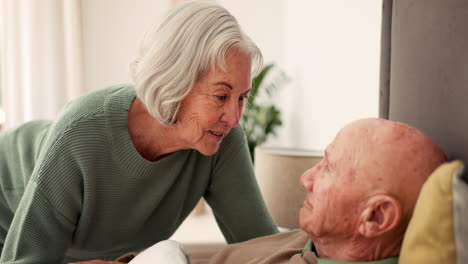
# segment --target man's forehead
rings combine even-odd
[[[330,143],[326,148],[324,151],[324,157],[329,158],[332,156],[336,156],[336,152],[339,151],[339,145],[340,147],[339,141],[338,143],[335,137],[335,140]]]
[[[360,135],[355,134],[346,132],[347,133],[339,133],[331,143],[325,148],[324,154],[327,158],[335,163],[347,163],[339,165],[351,165],[354,159],[353,156],[356,152],[356,149],[360,147],[357,146],[364,143],[359,139]]]
[[[333,140],[333,141],[329,143],[325,150],[326,153],[331,154],[331,152],[333,152],[340,149],[340,148],[345,147],[342,145],[346,144],[346,140],[344,140],[343,133],[344,135],[343,131],[340,131]]]

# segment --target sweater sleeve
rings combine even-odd
[[[215,157],[214,163],[213,174],[211,178],[211,182],[205,195],[206,200],[213,210],[216,220],[224,236],[228,243],[235,243],[244,241],[261,236],[269,235],[279,232],[267,209],[260,192],[254,173],[252,162],[249,153],[245,136],[241,128],[238,126],[231,131]]]
[[[78,163],[74,158],[72,148],[73,141],[67,130],[56,125],[52,130],[43,146],[44,148],[37,161],[32,174],[16,211],[8,232],[1,257],[0,263],[20,263],[24,264],[33,263],[62,263],[66,250],[71,244],[74,230],[79,218],[82,202],[82,185]]]

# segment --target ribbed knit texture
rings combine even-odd
[[[207,157],[194,150],[180,150],[157,162],[147,161],[140,156],[131,142],[127,125],[128,110],[135,97],[135,92],[132,86],[114,86],[84,96],[67,105],[63,113],[57,121],[34,121],[0,135],[0,244],[4,244],[0,263],[62,263],[65,255],[75,259],[112,259],[129,251],[141,250],[159,241],[170,237],[194,207],[203,195],[212,208],[222,232],[229,243],[242,241],[278,232],[262,200],[254,175],[244,135],[239,127],[233,129],[223,141],[219,150],[215,155]]]

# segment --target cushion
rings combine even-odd
[[[438,167],[431,175],[423,186],[415,208],[413,216],[410,222],[403,241],[399,263],[406,264],[423,263],[427,264],[456,263],[456,247],[455,243],[453,218],[454,214],[453,207],[453,178],[459,179],[464,167],[462,161],[457,161],[447,162]]]
[[[468,216],[468,184],[466,180],[467,178],[465,174],[463,179],[461,173],[452,179],[453,192],[454,228],[454,235],[456,247],[456,254],[457,264],[464,264],[468,263],[468,226],[467,222]]]

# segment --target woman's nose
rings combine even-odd
[[[221,119],[221,121],[222,121],[228,124],[229,127],[234,127],[238,125],[240,120],[240,117],[242,113],[242,109],[237,103],[231,103],[225,107],[224,113]]]

